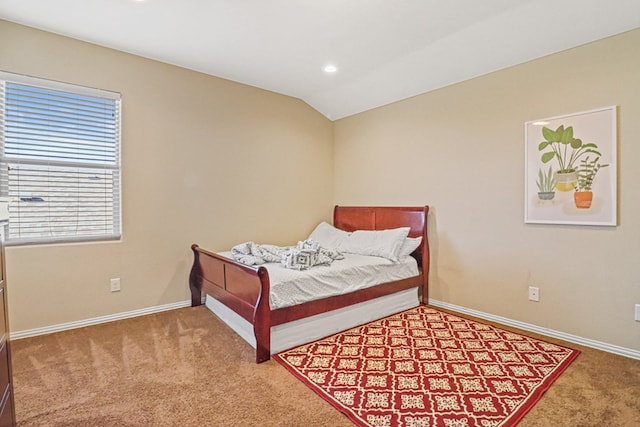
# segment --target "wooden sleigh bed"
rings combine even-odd
[[[381,284],[349,293],[312,301],[297,305],[271,310],[269,302],[270,283],[268,270],[263,266],[248,266],[216,253],[210,252],[193,243],[194,262],[191,271],[189,281],[192,298],[192,306],[202,305],[204,294],[251,324],[255,337],[256,363],[267,361],[271,354],[271,331],[274,327],[325,313],[336,311],[390,295],[417,288],[418,303],[426,304],[428,300],[429,249],[427,237],[427,224],[428,206],[412,207],[359,207],[335,206],[333,216],[333,224],[336,228],[350,232],[357,230],[383,230],[410,226],[409,237],[423,237],[420,246],[411,254],[417,261],[419,274],[413,277]]]

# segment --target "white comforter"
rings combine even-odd
[[[417,261],[410,255],[397,263],[381,257],[350,254],[344,254],[345,258],[341,260],[336,260],[329,266],[315,266],[307,270],[300,271],[288,269],[277,263],[267,263],[263,265],[269,273],[271,292],[269,301],[272,310],[295,305],[314,300],[347,293],[366,288],[386,282],[412,277],[418,275]],[[225,252],[220,254],[232,259],[232,252]]]

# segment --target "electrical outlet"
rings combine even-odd
[[[634,316],[635,321],[640,321],[640,304],[635,304],[635,318]]]
[[[120,278],[111,278],[110,282],[110,286],[111,292],[119,292],[121,289]]]
[[[539,302],[539,288],[530,286],[528,289],[528,299],[531,301]]]

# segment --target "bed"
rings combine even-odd
[[[408,238],[422,237],[420,244],[411,255],[417,264],[417,275],[408,278],[386,282],[354,291],[272,310],[269,302],[270,288],[269,272],[265,266],[249,266],[235,261],[230,257],[203,249],[196,244],[190,246],[195,256],[189,279],[193,307],[202,305],[205,300],[207,307],[252,345],[256,351],[256,362],[260,363],[270,359],[271,354],[369,321],[381,318],[428,301],[429,247],[427,237],[427,224],[428,206],[411,207],[335,206],[333,216],[333,227],[348,232],[359,230],[386,230],[409,226]],[[273,343],[276,335],[285,343]],[[287,339],[297,331],[299,338]]]

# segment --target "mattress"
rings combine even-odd
[[[410,256],[398,261],[392,261],[381,257],[351,254],[344,254],[345,258],[341,260],[336,260],[329,266],[315,266],[306,270],[299,271],[285,268],[280,263],[269,263],[262,265],[268,270],[270,282],[270,308],[274,310],[332,296],[344,294],[392,281],[413,277],[419,274],[416,260]],[[231,259],[231,252],[225,252],[220,254]]]

